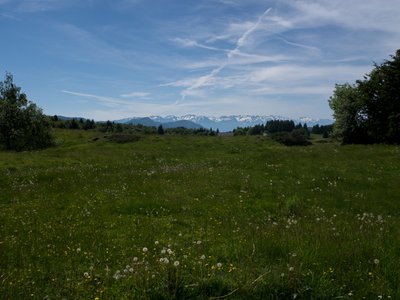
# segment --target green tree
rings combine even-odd
[[[375,64],[373,70],[363,78],[365,80],[358,80],[355,85],[345,84],[336,86],[333,96],[329,100],[329,104],[334,113],[334,117],[336,121],[333,128],[333,136],[345,143],[400,143],[400,50],[398,50],[391,60],[386,60],[383,64],[379,65]]]
[[[366,136],[364,123],[366,117],[364,113],[365,107],[363,99],[357,86],[346,83],[342,85],[336,85],[333,96],[330,97],[329,102],[329,106],[334,111],[333,115],[335,120],[335,124],[333,128],[333,136],[344,143],[352,143],[363,142],[366,140]]]
[[[366,125],[370,139],[376,142],[400,143],[400,50],[397,50],[395,56],[392,56],[392,60],[387,60],[381,65],[375,65],[375,67],[370,73],[366,75],[363,81],[358,81],[358,87],[364,98],[365,103]]]
[[[51,133],[51,127],[48,119],[36,105],[28,100],[26,94],[21,93],[21,88],[16,86],[13,82],[13,77],[10,73],[6,73],[5,80],[0,83],[0,143],[4,145],[5,149],[18,151],[38,149],[47,147],[53,145],[53,139]]]

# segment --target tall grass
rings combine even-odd
[[[400,239],[399,229],[400,147],[383,145],[365,146],[339,146],[329,143],[303,147],[289,148],[260,137],[236,137],[232,138],[179,136],[147,136],[131,143],[120,144],[108,141],[96,132],[58,131],[58,147],[41,151],[20,153],[0,152],[0,298],[9,299],[238,299],[399,299]]]

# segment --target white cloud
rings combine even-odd
[[[400,18],[398,17],[400,9],[400,2],[397,0],[388,0],[384,1],[378,0],[371,0],[367,1],[361,0],[354,0],[350,1],[344,0],[337,0],[333,1],[323,0],[301,0],[295,1],[285,0],[286,3],[294,8],[296,16],[294,17],[296,25],[307,24],[320,26],[325,23],[333,23],[345,26],[350,28],[357,29],[380,30],[390,32],[400,32]]]
[[[148,99],[151,94],[147,92],[133,92],[131,93],[125,94],[121,94],[120,97],[125,98],[137,98]]]

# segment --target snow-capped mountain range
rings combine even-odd
[[[219,129],[219,131],[224,132],[231,131],[238,127],[254,126],[260,124],[264,124],[268,121],[273,120],[292,120],[291,118],[273,115],[266,116],[252,115],[235,115],[215,117],[191,115],[177,116],[169,115],[164,117],[160,116],[140,117],[135,117],[118,120],[114,122],[121,123],[140,124],[150,126],[157,126],[161,124],[166,128],[177,127],[181,126],[191,128],[199,128],[199,126],[206,128],[211,128],[215,130]],[[317,124],[322,125],[328,125],[333,123],[333,120],[327,119],[315,119],[307,117],[303,117],[296,119],[292,119],[296,123],[306,123],[309,128]]]

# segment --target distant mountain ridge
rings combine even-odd
[[[143,117],[141,118],[130,118],[119,120],[113,121],[116,123],[128,124],[139,125],[155,127],[162,125],[164,129],[182,127],[192,129],[200,129],[204,127],[200,125],[189,120],[169,120],[167,119],[163,120],[155,119],[151,117]]]
[[[164,117],[160,116],[151,116],[143,118],[134,117],[113,121],[117,123],[136,124],[141,124],[147,126],[159,126],[160,124],[165,128],[183,127],[195,129],[196,128],[211,128],[215,130],[219,129],[219,131],[224,132],[231,131],[238,127],[244,127],[253,126],[266,123],[267,121],[274,120],[292,120],[296,123],[307,123],[307,126],[311,127],[317,124],[322,125],[328,125],[333,123],[333,120],[327,119],[315,119],[307,117],[303,117],[296,119],[273,115],[266,116],[254,115],[235,115],[216,117],[189,115],[179,116],[169,115]]]

